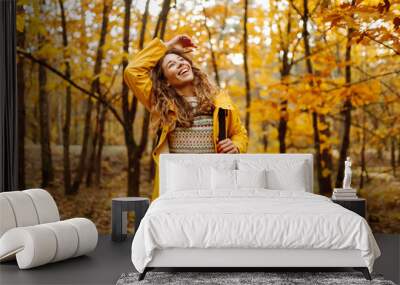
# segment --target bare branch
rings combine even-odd
[[[325,90],[321,90],[321,92],[329,92],[333,91],[346,87],[359,84],[365,82],[382,77],[394,74],[396,74],[400,73],[400,70],[396,70],[394,71],[388,72],[372,76],[371,76],[368,78],[363,79],[342,85],[340,86]]]
[[[392,86],[381,80],[379,80],[381,84],[385,86],[385,87],[399,98],[400,98],[400,93],[399,93],[395,90],[394,89]],[[362,73],[366,75],[371,77],[371,75],[359,67],[358,66],[354,66],[352,67],[358,70]]]
[[[368,38],[379,44],[380,44],[393,51],[398,55],[400,55],[400,51],[399,51],[393,47],[388,45],[383,42],[380,41],[371,36],[366,33],[364,35]]]
[[[321,0],[319,1],[318,2],[315,6],[314,8],[309,15],[310,19],[316,11],[318,7],[319,7],[322,2]]]
[[[379,138],[379,139],[383,139],[380,135],[375,133],[374,131],[367,128],[356,123],[357,122],[352,121],[351,124],[354,127],[364,130],[373,136]],[[345,120],[340,116],[334,116],[336,115],[327,114],[326,116],[334,120],[335,120],[343,122]]]
[[[120,63],[114,73],[110,84],[106,91],[104,92],[103,96],[105,97],[110,91],[115,82],[116,78],[116,76],[118,73],[122,65],[122,63]]]
[[[302,37],[296,39],[296,43],[293,46],[292,53],[292,57],[289,65],[292,67],[293,66],[295,62],[294,59],[294,55],[297,49],[297,47],[300,43],[302,39]],[[298,62],[297,60],[296,64]]]
[[[315,55],[323,52],[327,50],[333,46],[334,46],[341,43],[342,42],[347,39],[346,37],[342,38],[342,39],[331,44],[326,46],[326,48],[322,49],[320,49],[310,54],[310,58],[311,57]],[[300,57],[300,58],[293,61],[293,64],[296,64],[302,61],[307,59],[309,57],[304,56],[302,57]]]
[[[294,8],[293,9],[301,16],[302,19],[304,16],[303,14],[298,7],[294,4],[293,0],[289,0],[290,5]]]
[[[66,81],[78,90],[92,98],[93,98],[99,101],[110,110],[121,125],[124,129],[125,127],[124,123],[123,121],[116,110],[108,101],[103,99],[101,95],[96,92],[91,92],[80,86],[76,83],[67,77],[61,72],[44,61],[36,58],[32,54],[25,51],[19,48],[17,48],[17,53],[29,59],[34,62],[39,64],[45,67]]]

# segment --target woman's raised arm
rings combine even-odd
[[[170,48],[180,49],[183,51],[190,51],[192,47],[196,47],[187,35],[178,35],[165,43],[158,38],[155,38],[146,45],[142,50],[135,54],[124,71],[124,80],[133,93],[144,106],[150,111],[151,108],[150,103],[150,96],[152,87],[151,70],[155,67],[157,63],[165,54]]]
[[[155,38],[147,44],[142,50],[135,54],[133,58],[129,63],[124,72],[124,80],[133,93],[142,104],[150,111],[150,95],[152,87],[151,71],[157,63],[164,55],[168,49],[167,45],[157,38]]]

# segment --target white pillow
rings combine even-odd
[[[212,167],[211,173],[212,187],[213,190],[237,190],[241,188],[267,188],[267,178],[265,169],[259,170],[239,170],[221,169],[217,169]]]
[[[166,186],[168,191],[181,191],[197,189],[211,189],[211,176],[210,178],[211,167],[206,166],[186,165],[178,164],[171,162],[168,165],[168,172],[167,184]]]
[[[169,163],[173,163],[185,166],[186,167],[198,166],[213,167],[219,169],[237,169],[236,166],[236,159],[231,159],[220,157],[218,159],[214,159],[206,157],[201,154],[197,155],[194,155],[190,157],[175,157],[172,159],[168,159],[167,161],[167,165],[166,165],[168,168]],[[224,155],[219,155],[222,156]]]
[[[306,178],[307,178],[304,174],[303,166],[299,165],[297,168],[293,168],[290,172],[286,172],[285,170],[271,169],[267,171],[267,188],[275,190],[279,190],[298,191],[306,192],[307,187]]]
[[[267,173],[266,169],[261,169],[263,170],[236,170],[237,187],[240,188],[267,188]]]
[[[276,190],[305,191],[305,192],[310,182],[308,182],[308,168],[305,160],[276,159],[275,160],[255,159],[238,159],[238,170],[254,170],[267,169],[267,187],[265,188]]]
[[[211,171],[212,189],[215,190],[221,189],[228,190],[235,190],[237,189],[236,176],[236,170],[230,169],[218,169],[214,167],[213,166]]]

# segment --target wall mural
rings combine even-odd
[[[152,154],[157,142],[157,133],[150,128],[153,120],[138,94],[124,82],[124,70],[136,54],[156,38],[166,43],[178,35],[186,35],[193,47],[186,55],[207,77],[214,87],[225,90],[236,105],[241,122],[248,132],[248,153],[312,153],[314,157],[314,192],[330,197],[335,189],[343,186],[346,158],[351,160],[351,187],[356,189],[356,195],[367,199],[369,223],[375,233],[400,233],[400,39],[400,5],[386,1],[327,1],[305,0],[251,1],[133,0],[18,0],[17,31],[17,73],[20,110],[19,127],[24,137],[20,151],[23,161],[20,165],[20,188],[45,188],[56,200],[62,219],[79,216],[87,217],[95,222],[100,233],[110,233],[111,198],[123,196],[151,197],[156,169]],[[181,41],[181,49],[191,46]]]

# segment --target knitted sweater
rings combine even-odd
[[[192,127],[187,128],[178,126],[172,131],[168,134],[168,140],[170,153],[215,153],[215,150],[213,142],[213,122],[212,113],[207,114],[203,114],[195,115],[194,118]],[[194,96],[183,96],[195,110],[198,104],[198,97]]]

